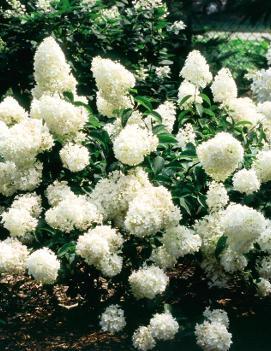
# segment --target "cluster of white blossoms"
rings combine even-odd
[[[98,17],[98,21],[101,17],[104,20],[113,20],[119,17],[120,15],[120,14],[119,10],[117,6],[111,6],[113,7],[102,9],[100,12],[100,17]]]
[[[200,144],[197,148],[197,153],[199,160],[207,174],[211,176],[214,180],[219,181],[223,181],[229,177],[243,160],[244,152],[243,148],[240,142],[236,139],[230,134],[225,132],[220,132],[212,138],[207,141]]]
[[[180,74],[183,78],[193,84],[198,88],[202,88],[206,87],[206,85],[210,83],[212,79],[212,75],[210,71],[209,66],[206,61],[206,59],[202,56],[200,52],[196,50],[192,50],[189,54],[181,71]]]
[[[114,334],[120,331],[126,326],[126,322],[124,314],[124,312],[120,307],[119,305],[109,305],[102,314],[100,318],[100,325],[102,330]]]
[[[123,239],[121,235],[117,231],[117,230],[107,225],[99,225],[80,236],[79,236],[76,247],[76,253],[84,259],[88,265],[93,265],[102,272],[105,276],[110,277],[114,276],[120,272],[122,268],[122,257],[117,254],[121,248],[123,243]]]
[[[35,4],[35,5],[37,9],[42,11],[45,12],[50,12],[54,10],[52,6],[52,2],[56,3],[59,1],[53,0],[55,1],[49,0],[37,0]]]
[[[227,191],[225,187],[222,183],[218,183],[213,181],[214,182],[211,182],[208,189],[206,202],[210,211],[216,211],[220,210],[226,206],[229,200],[229,195],[228,197]]]
[[[172,225],[178,225],[181,218],[180,209],[173,204],[171,193],[167,189],[162,186],[156,187],[151,186],[138,192],[137,196],[129,203],[129,207],[125,219],[125,228],[133,235],[140,237],[145,237],[153,234]]]
[[[184,256],[188,254],[192,254],[198,251],[201,245],[201,239],[199,235],[194,233],[192,230],[186,227],[180,225],[178,226],[170,227],[166,229],[161,240],[163,244],[165,249],[169,255],[177,259]]]
[[[15,274],[23,273],[25,271],[26,263],[27,258],[29,253],[27,247],[20,242],[16,239],[12,238],[8,238],[0,242],[0,273],[4,273]]]
[[[257,292],[259,296],[264,297],[269,296],[271,293],[271,284],[269,280],[263,278],[259,278],[259,280],[260,281],[256,282]]]
[[[89,165],[89,152],[87,148],[86,147],[79,144],[70,143],[66,143],[60,152],[60,157],[62,161],[64,167],[68,169],[72,172],[77,172],[82,170]]]
[[[253,169],[248,169],[250,170],[244,169],[242,169],[238,171],[238,172],[234,174],[233,179],[233,186],[234,190],[247,194],[251,194],[258,191],[261,185],[256,173],[257,172]]]
[[[196,340],[198,345],[205,351],[225,351],[229,350],[232,343],[232,334],[228,331],[229,321],[226,312],[219,310],[215,310],[211,311],[207,308],[203,314],[206,319],[202,324],[196,324],[195,331]]]
[[[178,91],[178,102],[180,103],[185,98],[187,98],[180,106],[181,109],[189,109],[194,103],[197,104],[201,104],[203,101],[201,95],[200,97],[200,92],[197,86],[185,80],[180,84]],[[188,98],[186,97],[191,96]]]
[[[115,139],[113,143],[113,148],[115,156],[118,160],[125,164],[132,166],[138,165],[144,161],[144,157],[155,151],[158,145],[158,138],[151,131],[146,128],[142,128],[137,125],[126,125],[118,135]]]
[[[171,71],[170,66],[166,65],[162,65],[164,66],[159,66],[155,67],[155,72],[158,78],[160,79],[169,78],[170,76]]]
[[[11,126],[24,120],[28,117],[27,113],[12,96],[7,96],[0,104],[0,121],[4,122],[7,126]]]
[[[244,253],[248,252],[252,245],[258,238],[264,230],[266,226],[266,221],[263,215],[259,212],[251,208],[244,205],[238,204],[230,204],[223,213],[221,219],[221,223],[224,234],[227,238],[229,246],[233,251],[240,253]]]
[[[271,99],[271,68],[270,68],[266,70],[262,69],[256,72],[247,74],[247,78],[251,80],[252,80],[251,86],[251,90],[258,102],[270,101]]]
[[[36,100],[32,106],[31,111],[31,118],[41,119],[45,122],[48,127],[50,131],[55,137],[61,141],[72,140],[76,137],[83,128],[88,119],[88,115],[86,109],[80,106],[74,106],[73,104],[62,99],[58,96],[43,95],[40,100]]]
[[[212,94],[213,92],[213,97],[215,102],[224,103],[232,99],[237,98],[237,87],[235,82],[229,69],[225,68],[222,68],[217,74],[215,77],[213,82],[211,86]]]
[[[187,123],[181,128],[180,128],[176,136],[176,141],[177,139],[178,144],[181,148],[185,148],[188,143],[195,145],[196,141],[196,134],[191,123]]]
[[[133,0],[133,4],[135,8],[135,9],[139,9],[150,10],[156,8],[165,6],[163,0]]]
[[[186,27],[185,23],[181,20],[173,22],[168,28],[169,29],[167,30],[172,32],[176,35],[178,35],[180,31],[184,30]]]
[[[33,275],[34,279],[43,284],[52,284],[56,281],[60,267],[60,263],[53,251],[52,251],[46,247],[37,250],[30,254],[26,262],[26,266],[28,270],[29,275]]]
[[[235,251],[230,248],[225,248],[220,256],[220,262],[223,267],[224,270],[228,273],[232,273],[236,272],[241,271],[247,266],[248,262],[245,256],[241,253]]]
[[[179,328],[178,322],[176,320],[168,311],[164,313],[157,313],[152,317],[148,326],[141,326],[134,332],[133,337],[133,343],[134,347],[141,351],[146,351],[154,348],[156,344],[156,340],[162,340],[166,341],[168,340],[172,340],[178,332]]]
[[[98,56],[93,59],[91,68],[93,75],[95,79],[98,90],[97,97],[97,107],[99,112],[104,115],[108,117],[114,117],[114,111],[119,109],[132,107],[131,99],[128,95],[130,89],[134,87],[135,83],[135,79],[134,75],[118,62],[115,62],[109,59],[104,59]]]
[[[15,197],[15,198],[11,206],[6,211],[1,214],[3,226],[9,231],[11,237],[15,237],[24,242],[30,241],[38,223],[38,218],[42,210],[41,207],[41,198],[35,194],[26,194]]]
[[[64,191],[63,194],[48,195],[53,198],[58,195],[59,195],[59,202],[56,201],[54,206],[48,209],[45,214],[45,219],[48,224],[53,228],[64,232],[69,233],[73,230],[77,229],[82,231],[88,229],[93,223],[102,223],[102,216],[98,210],[95,204],[93,204],[87,196],[83,195],[76,195],[68,191]],[[53,188],[46,190],[50,194],[51,191],[55,192]],[[56,183],[57,192],[59,188],[59,183]]]
[[[144,267],[136,271],[133,271],[129,278],[129,282],[132,292],[136,299],[146,298],[149,299],[153,299],[157,295],[163,293],[168,285],[169,279],[162,269],[153,265],[154,266]]]
[[[271,180],[271,150],[262,150],[260,151],[259,151],[254,162],[253,163],[253,168],[255,169],[258,179],[263,183],[267,182]]]
[[[176,108],[173,102],[169,101],[165,101],[163,104],[159,105],[157,109],[153,110],[156,112],[160,115],[162,119],[162,123],[166,128],[169,132],[172,132],[174,124],[176,117]]]
[[[34,58],[34,76],[36,83],[36,85],[32,92],[34,97],[38,99],[44,94],[49,95],[60,93],[60,94],[67,91],[73,92],[76,90],[76,86],[77,82],[71,73],[70,67],[66,61],[65,55],[53,37],[47,37],[41,43],[36,51]]]
[[[249,98],[247,97],[243,97],[241,98],[234,98],[230,100],[228,100],[226,105],[227,105],[229,115],[233,120],[238,122],[241,121],[245,121],[249,122],[253,125],[255,125],[260,119],[261,121],[262,116],[261,114],[257,112],[257,108],[256,104]]]

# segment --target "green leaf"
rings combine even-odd
[[[165,161],[161,156],[157,156],[153,161],[152,167],[153,169],[154,174],[156,174],[161,173],[159,172],[163,169],[165,162]]]
[[[211,102],[208,96],[202,93],[200,95],[205,102],[210,106],[211,106]]]
[[[188,95],[184,97],[180,100],[179,104],[180,106],[184,104],[186,101],[192,97],[192,95]]]
[[[127,123],[133,112],[133,110],[131,109],[126,109],[122,111],[121,114],[121,123],[123,128],[125,127]]]
[[[201,117],[203,113],[203,106],[200,104],[195,104],[196,110],[199,116]]]
[[[176,138],[171,134],[167,133],[161,133],[159,134],[158,135],[158,136],[160,144],[176,144],[177,142]]]
[[[58,257],[62,257],[66,255],[67,254],[75,253],[75,249],[76,243],[74,241],[70,241],[72,242],[69,242],[65,244],[59,249],[57,253]]]
[[[218,261],[220,255],[226,247],[227,237],[223,235],[218,239],[215,251],[215,256]]]

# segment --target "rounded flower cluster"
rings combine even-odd
[[[169,279],[162,269],[158,267],[154,266],[150,266],[148,267],[142,268],[137,271],[132,272],[129,278],[129,281],[133,295],[138,299],[144,298],[153,299],[157,294],[162,294],[165,290],[169,281]]]
[[[119,305],[109,305],[102,314],[100,318],[100,325],[102,330],[114,334],[120,331],[125,327],[126,323],[124,315],[124,311],[121,309]]]
[[[194,234],[192,230],[180,225],[168,228],[167,228],[162,238],[162,241],[167,252],[173,257],[177,258],[182,257],[188,254],[192,254],[198,251],[201,245],[201,240],[200,235]]]
[[[47,248],[43,248],[33,252],[28,258],[26,264],[29,274],[33,276],[35,280],[36,280],[43,284],[52,284],[56,281],[60,267],[60,263],[53,251]]]
[[[80,106],[76,106],[64,100],[57,96],[48,96],[44,95],[40,100],[35,102],[35,109],[32,109],[31,117],[40,119],[41,118],[45,121],[51,133],[57,138],[61,140],[72,140],[83,128],[88,119],[88,117],[86,109]]]
[[[271,99],[271,68],[270,68],[266,70],[262,69],[254,73],[246,75],[248,76],[246,77],[252,80],[251,86],[251,90],[256,98],[258,102],[270,101]]]
[[[228,206],[226,210],[224,210],[221,221],[222,226],[224,233],[227,237],[229,246],[233,251],[240,253],[244,253],[248,252],[251,247],[252,243],[255,242],[264,230],[266,225],[266,221],[263,215],[257,211],[244,205],[238,204],[233,204]]]
[[[204,313],[204,317],[207,319],[201,324],[196,324],[195,331],[196,340],[198,345],[205,351],[228,351],[232,343],[232,337],[231,333],[227,330],[229,322],[228,318],[226,313],[221,310],[215,310],[211,311],[207,308]]]
[[[271,293],[271,282],[270,284],[269,280],[263,278],[259,278],[259,280],[256,285],[257,291],[259,296],[264,297],[269,296]]]
[[[123,163],[128,165],[133,166],[137,165],[143,162],[145,156],[149,155],[151,152],[155,151],[158,145],[158,138],[150,131],[146,128],[142,128],[136,125],[126,125],[125,127],[119,134],[114,141],[113,146],[114,153],[116,158]]]
[[[101,223],[102,217],[97,208],[94,204],[90,202],[88,198],[82,195],[76,196],[75,195],[66,197],[54,206],[48,210],[45,214],[45,220],[52,228],[60,230],[64,232],[68,233],[76,229],[81,230],[85,230],[89,228],[93,223]]]
[[[0,242],[0,273],[16,274],[23,273],[25,269],[26,265],[26,261],[29,253],[27,247],[17,240],[12,238],[8,238],[5,240]]]
[[[62,161],[64,167],[68,169],[72,172],[77,172],[82,170],[89,165],[89,152],[87,148],[78,144],[68,143],[61,149],[60,153],[60,157]]]
[[[258,179],[263,183],[267,182],[271,180],[271,150],[261,150],[256,156],[256,158],[253,164],[253,168],[255,169]]]
[[[155,339],[153,337],[150,328],[145,326],[141,326],[134,332],[132,340],[133,340],[133,346],[139,350],[142,351],[147,351],[153,349],[156,345]]]
[[[227,191],[225,187],[222,183],[218,183],[213,181],[214,182],[211,182],[208,189],[206,202],[210,211],[217,211],[225,207],[227,204],[229,200],[229,195],[228,197]]]
[[[70,68],[66,61],[65,56],[60,47],[57,43],[53,37],[46,37],[42,42],[37,49],[34,58],[34,77],[37,84],[34,89],[33,94],[36,98],[40,98],[44,94],[49,94],[62,93],[66,91],[74,92],[76,87],[76,81],[70,72]]]
[[[206,87],[206,85],[210,83],[212,79],[212,75],[209,69],[209,67],[205,59],[198,50],[194,50],[190,52],[180,73],[180,77],[181,76],[185,79],[193,84],[197,87],[201,87],[202,88]]]
[[[267,253],[271,254],[271,228],[270,223],[267,219],[267,225],[265,229],[261,234],[257,241],[257,242],[260,246],[261,250]]]
[[[200,92],[198,88],[193,84],[185,80],[180,84],[178,91],[178,100],[179,104],[185,97],[191,96],[179,107],[182,109],[188,109],[195,103],[200,105],[203,101],[201,95],[200,97]]]
[[[222,68],[217,74],[214,79],[213,84],[212,82],[211,88],[213,95],[214,100],[215,102],[224,103],[232,99],[237,98],[237,87],[235,82],[229,69],[225,68]]]
[[[233,273],[239,271],[243,271],[243,269],[247,266],[248,262],[245,256],[241,253],[241,254],[228,248],[224,250],[220,256],[220,262],[226,272],[231,273]]]
[[[40,202],[41,202],[40,198],[36,195],[27,194],[15,198],[10,208],[6,211],[2,213],[2,221],[3,225],[9,232],[12,237],[16,237],[24,242],[28,241],[32,238],[32,234],[35,230],[37,226],[38,222],[38,217],[41,211]]]
[[[257,108],[253,101],[249,98],[248,97],[244,97],[242,98],[235,98],[227,101],[227,106],[229,111],[229,115],[233,120],[237,122],[241,121],[245,121],[249,122],[254,125],[258,122],[259,119],[261,119],[261,115],[257,112]]]
[[[186,123],[183,128],[180,128],[176,136],[177,142],[178,140],[178,144],[181,148],[185,148],[188,143],[194,144],[195,145],[196,134],[195,133],[193,127],[190,123]]]
[[[171,225],[177,225],[181,218],[180,210],[175,206],[174,206],[170,192],[162,186],[158,187],[150,187],[139,191],[137,195],[129,204],[129,208],[125,220],[125,227],[131,234],[139,237],[143,237],[151,235]]]
[[[153,249],[152,252],[150,259],[153,263],[163,269],[171,268],[172,267],[177,263],[177,259],[169,253],[164,245],[162,245],[157,248]]]
[[[270,278],[271,280],[271,256],[267,256],[262,259],[257,268],[258,268],[258,271],[261,277],[269,280]]]
[[[120,234],[114,229],[109,226],[105,225],[100,225],[93,229],[91,229],[86,233],[80,236],[79,236],[76,247],[76,253],[80,256],[85,260],[87,264],[92,265],[101,270],[104,275],[111,277],[121,272],[122,266],[122,258],[117,255],[118,250],[122,247],[123,240]]]
[[[48,128],[40,121],[33,119],[27,118],[21,122],[16,124],[8,129],[6,134],[1,138],[0,143],[0,153],[4,158],[4,159],[15,163],[19,167],[23,168],[30,167],[36,160],[38,154],[51,149],[54,143],[52,137],[49,132]]]
[[[3,121],[7,126],[11,126],[22,121],[28,117],[27,113],[12,96],[7,96],[0,104],[0,121]]]
[[[173,339],[178,331],[179,327],[178,323],[173,316],[169,313],[167,312],[159,314],[156,314],[152,317],[150,321],[149,326],[150,329],[153,337],[158,340],[169,340]]]
[[[130,89],[134,87],[135,83],[135,79],[134,75],[118,62],[115,62],[109,59],[104,59],[100,57],[95,57],[92,62],[91,69],[96,82],[98,88],[97,99],[97,107],[100,113],[104,115],[109,117],[113,117],[113,112],[118,109],[132,107],[131,99],[127,95]]]
[[[155,110],[154,111],[158,113],[161,117],[162,119],[162,123],[166,128],[169,132],[172,132],[176,116],[176,109],[174,103],[170,101],[167,101],[160,105],[159,105],[157,109]]]
[[[260,182],[254,169],[246,170],[248,169],[242,169],[235,174],[233,178],[233,186],[234,190],[241,192],[241,193],[250,194],[259,190],[260,186]]]
[[[200,144],[197,148],[197,154],[200,162],[208,175],[209,175],[217,181],[223,181],[229,177],[243,160],[244,152],[243,148],[240,142],[234,138],[231,134],[224,132],[220,132],[211,139],[207,141]]]

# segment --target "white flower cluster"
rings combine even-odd
[[[155,151],[158,145],[158,138],[150,131],[146,128],[142,128],[137,125],[126,125],[115,139],[113,144],[113,148],[114,152],[116,158],[123,163],[128,165],[133,166],[137,165],[143,162],[145,156]]]
[[[175,319],[169,312],[159,314],[157,313],[152,317],[148,326],[141,326],[134,332],[133,337],[133,346],[139,350],[146,351],[151,349],[155,347],[156,343],[155,339],[160,340],[172,340],[175,336],[178,331],[179,327],[178,323]]]
[[[259,151],[253,164],[253,168],[255,169],[258,179],[263,183],[267,182],[271,180],[271,150],[261,150],[263,151]]]
[[[177,21],[174,21],[174,23],[171,23],[173,24],[169,26],[168,31],[170,31],[174,33],[176,35],[178,35],[180,31],[184,30],[186,27],[185,23],[181,20]]]
[[[213,181],[214,182],[211,182],[208,189],[206,202],[210,211],[217,211],[223,209],[227,204],[229,200],[229,195],[228,197],[227,191],[225,187],[222,183],[218,183]]]
[[[127,175],[125,175],[119,171],[115,171],[109,174],[108,178],[104,178],[97,183],[93,191],[90,195],[92,202],[95,203],[105,220],[113,220],[117,224],[122,227],[130,203],[137,195],[139,191],[152,186],[151,185],[146,174],[142,168],[138,167],[129,171]]]
[[[107,225],[101,225],[94,228],[95,229],[91,229],[86,233],[80,236],[79,236],[76,247],[76,253],[80,256],[85,260],[88,265],[93,265],[102,272],[105,276],[110,277],[114,276],[120,272],[122,268],[122,257],[117,254],[123,243],[123,239],[116,229],[114,229]]]
[[[163,2],[163,0],[133,0],[133,4],[135,8],[135,9],[139,9],[150,10],[156,8],[165,6]]]
[[[239,271],[243,271],[246,266],[247,266],[248,262],[245,256],[241,253],[235,251],[230,248],[226,248],[222,253],[220,256],[220,262],[226,272],[231,273],[237,272]]]
[[[156,112],[160,115],[162,119],[162,123],[166,128],[169,132],[172,132],[176,116],[176,108],[173,102],[169,101],[165,101],[163,104],[159,105],[157,109],[153,110]]]
[[[181,148],[185,148],[188,143],[194,144],[195,146],[196,135],[193,128],[192,124],[188,123],[187,123],[181,128],[180,128],[176,136],[177,142],[178,140],[178,144]]]
[[[243,160],[244,152],[243,148],[240,142],[234,138],[231,134],[224,132],[220,132],[211,139],[207,141],[200,144],[197,148],[197,153],[199,160],[207,174],[211,176],[214,180],[219,181],[223,181],[229,177]]]
[[[197,344],[205,351],[228,351],[232,343],[232,337],[231,333],[227,330],[229,322],[226,312],[220,310],[216,310],[210,311],[208,308],[204,313],[204,317],[207,319],[201,324],[196,324],[195,331],[195,335],[197,340]]]
[[[72,172],[77,172],[82,170],[89,165],[89,152],[87,148],[86,147],[79,144],[68,143],[61,149],[60,153],[60,157],[62,161],[64,167],[68,169]]]
[[[193,84],[185,80],[180,84],[178,91],[178,100],[179,104],[184,98],[190,96],[186,101],[182,103],[183,104],[179,107],[182,109],[189,109],[195,103],[200,105],[203,101],[201,95],[200,97],[200,92],[198,88]]]
[[[170,66],[166,65],[162,65],[164,66],[159,66],[155,67],[155,72],[158,78],[160,79],[169,78],[171,71]]]
[[[12,96],[7,96],[0,104],[0,121],[4,122],[7,126],[11,126],[24,120],[28,117],[27,113]]]
[[[32,236],[31,234],[35,231],[38,223],[38,218],[41,212],[41,201],[40,197],[35,194],[25,194],[15,198],[10,208],[6,211],[1,214],[3,226],[9,231],[11,237],[15,237],[24,242],[31,240]]]
[[[28,258],[26,264],[28,271],[29,275],[32,275],[34,278],[36,280],[43,284],[52,284],[56,281],[60,267],[60,263],[53,251],[52,251],[46,247],[45,248],[39,249],[33,252]]]
[[[257,268],[258,272],[261,277],[266,279],[269,280],[271,279],[271,256],[265,256],[257,266]]]
[[[124,316],[124,312],[120,307],[119,305],[109,305],[102,314],[100,318],[100,325],[102,330],[114,334],[122,330],[126,325],[126,321]]]
[[[65,56],[60,47],[57,43],[53,37],[46,37],[42,42],[37,49],[34,58],[34,76],[36,83],[36,85],[32,92],[34,97],[38,99],[44,94],[54,94],[58,93],[60,94],[66,91],[74,92],[76,89],[76,85],[77,83],[71,72],[70,66],[67,64]]]
[[[271,254],[271,229],[270,222],[271,221],[267,220],[266,227],[264,231],[261,234],[257,241],[257,242],[260,246],[261,250],[269,254]]]
[[[230,204],[227,208],[222,214],[221,223],[224,233],[227,237],[229,246],[232,250],[238,253],[244,253],[248,252],[252,245],[258,238],[264,230],[266,226],[266,221],[263,215],[257,211],[244,205],[238,204]]]
[[[270,101],[271,99],[271,68],[270,68],[266,70],[262,69],[254,73],[248,74],[247,77],[248,78],[252,80],[251,86],[251,90],[258,102]]]
[[[259,296],[264,297],[269,296],[271,293],[271,282],[270,284],[269,280],[263,278],[259,278],[259,280],[256,284],[257,292]]]
[[[124,223],[127,230],[133,235],[140,237],[149,236],[171,225],[178,225],[181,218],[180,210],[173,204],[170,192],[162,186],[158,187],[153,187],[153,186],[146,189],[143,188],[129,204],[128,211]]]
[[[82,195],[76,195],[67,189],[68,187],[63,184],[55,183],[55,187],[54,185],[48,188],[47,190],[49,201],[54,203],[53,207],[47,210],[45,214],[45,219],[48,224],[53,228],[64,232],[69,233],[73,230],[77,229],[82,231],[88,229],[92,224],[97,223],[101,223],[102,217],[97,208],[86,196]]]
[[[108,117],[114,117],[114,110],[132,107],[131,100],[127,95],[130,89],[134,87],[135,83],[135,79],[134,75],[118,62],[115,62],[109,59],[104,59],[100,57],[95,57],[92,62],[91,69],[96,82],[98,88],[97,99],[97,107],[99,112],[104,115]]]
[[[192,254],[198,251],[201,245],[201,240],[200,236],[196,234],[190,229],[180,225],[173,227],[167,228],[161,240],[163,244],[165,249],[170,256],[177,259],[184,256],[188,254]]]
[[[247,97],[243,97],[241,98],[234,98],[230,100],[228,100],[226,104],[228,109],[229,116],[235,121],[237,122],[241,121],[245,121],[249,122],[253,125],[254,125],[260,120],[262,116],[257,111],[257,107],[253,101],[249,98]]]
[[[16,239],[8,238],[0,242],[0,273],[16,274],[23,273],[26,267],[26,261],[29,253],[27,247],[20,242]]]
[[[229,69],[225,68],[222,68],[217,74],[214,79],[213,84],[212,82],[211,88],[213,95],[214,100],[215,102],[224,103],[232,99],[237,98],[237,87],[235,82]]]
[[[154,266],[147,267],[143,267],[137,271],[133,271],[129,278],[129,282],[132,292],[136,299],[146,298],[149,299],[153,299],[157,295],[163,293],[168,285],[169,279],[162,269],[158,267]]]
[[[37,9],[42,11],[45,12],[49,12],[53,11],[52,2],[54,1],[50,0],[37,0],[35,5]]]
[[[210,83],[212,79],[212,75],[209,69],[209,67],[205,59],[198,50],[194,50],[189,53],[189,54],[181,71],[180,74],[183,78],[193,84],[198,88],[202,88],[206,87],[206,85]]]
[[[7,0],[6,2],[11,8],[4,11],[3,15],[7,18],[21,16],[25,15],[26,11],[26,9],[25,5],[20,2],[20,0]]]
[[[86,109],[80,106],[75,106],[69,102],[63,100],[58,96],[53,96],[43,95],[40,100],[36,100],[32,106],[31,113],[31,117],[38,119],[43,119],[48,127],[50,131],[55,137],[61,141],[66,140],[73,140],[79,133],[83,128],[88,119],[88,115]]]
[[[248,169],[243,169],[239,171],[233,176],[233,186],[234,190],[241,192],[241,193],[250,194],[259,190],[260,186],[260,182],[254,169],[246,170]]]

